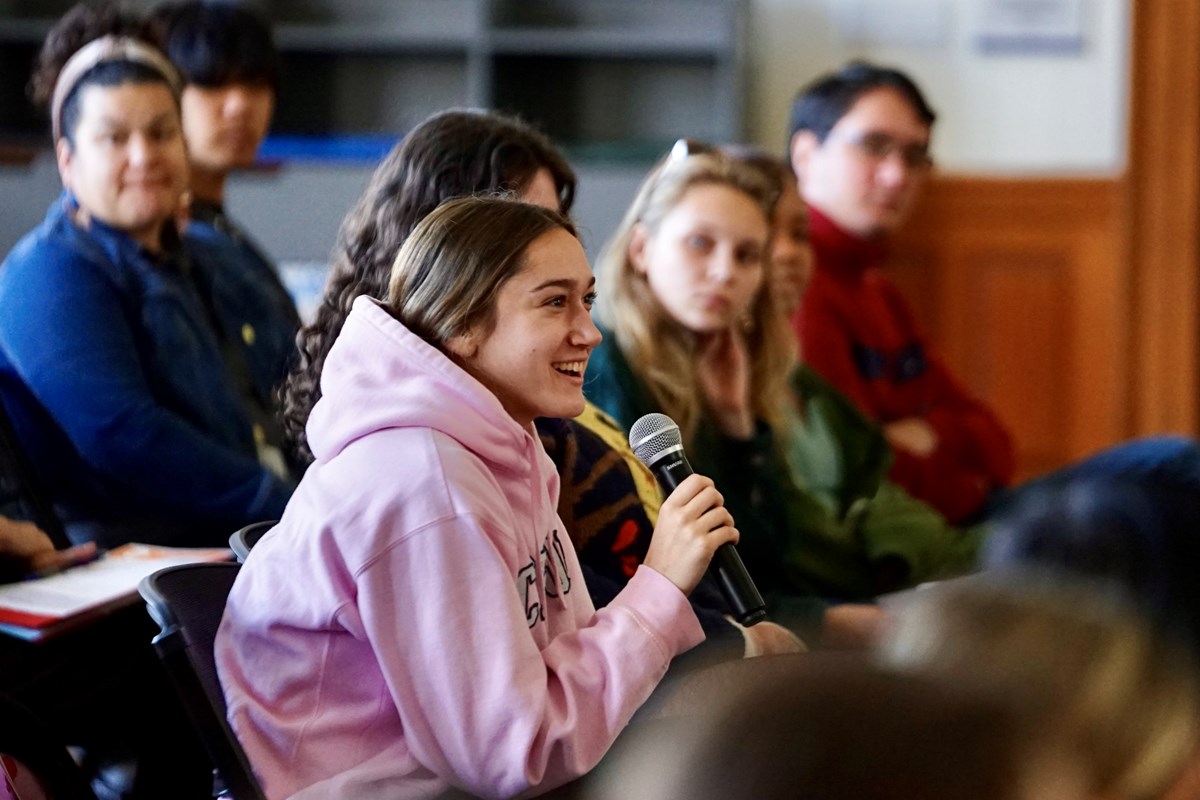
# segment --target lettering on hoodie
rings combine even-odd
[[[540,573],[543,577],[546,597],[556,599],[571,592],[572,583],[565,557],[565,551],[558,530],[554,529],[547,536],[540,550],[538,559],[530,558],[529,562],[520,569],[517,575],[517,587],[523,598],[526,614],[527,623],[530,629],[545,619],[545,610],[537,586],[537,578]]]

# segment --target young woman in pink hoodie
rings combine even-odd
[[[613,603],[597,612],[589,599],[571,543],[555,511],[559,479],[532,426],[535,416],[572,417],[583,410],[582,386],[588,357],[601,338],[590,318],[594,281],[571,222],[551,211],[502,198],[450,200],[420,223],[397,256],[386,303],[359,297],[326,360],[320,398],[307,425],[314,460],[277,526],[258,543],[234,587],[217,639],[216,656],[232,723],[269,797],[431,798],[455,787],[486,798],[535,793],[567,782],[593,768],[664,674],[671,659],[704,638],[687,600],[718,545],[738,539],[721,497],[707,477],[691,476],[664,502],[646,560]]]

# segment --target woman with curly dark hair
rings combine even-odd
[[[300,360],[283,388],[284,427],[300,461],[311,461],[304,430],[310,411],[321,395],[319,380],[326,356],[358,295],[382,299],[386,292],[394,258],[416,224],[443,201],[453,197],[479,193],[509,192],[524,200],[569,213],[574,198],[576,179],[571,167],[544,135],[515,119],[498,114],[467,110],[450,110],[435,114],[409,133],[378,166],[364,194],[343,220],[333,255],[333,267],[314,321],[299,333]]]

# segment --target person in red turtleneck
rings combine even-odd
[[[930,169],[929,140],[935,116],[916,85],[902,72],[854,61],[835,73],[818,79],[800,92],[793,106],[790,157],[810,214],[810,239],[815,259],[815,269],[794,320],[804,360],[881,425],[896,455],[890,477],[916,497],[929,503],[955,523],[975,516],[995,490],[1011,483],[1015,469],[1012,439],[998,417],[954,378],[925,338],[908,305],[881,269],[887,257],[887,236],[903,222]]]

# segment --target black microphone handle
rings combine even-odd
[[[765,602],[748,573],[735,546],[731,543],[724,543],[716,550],[709,566],[709,574],[713,577],[730,607],[736,620],[747,628],[766,618]],[[662,455],[652,468],[665,493],[669,495],[685,478],[694,473],[681,448]]]

